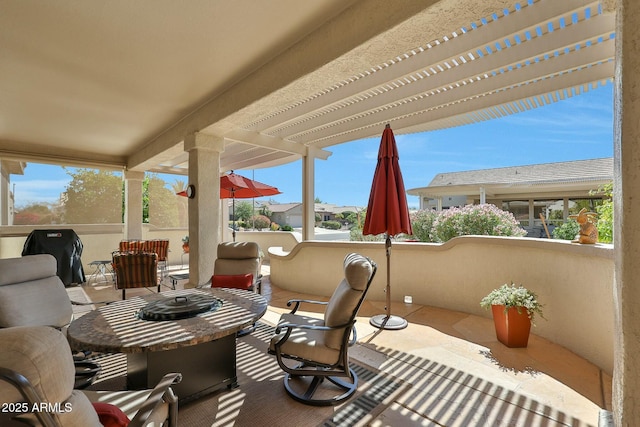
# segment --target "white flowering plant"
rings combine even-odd
[[[511,284],[504,284],[499,288],[495,289],[482,299],[480,303],[481,307],[488,309],[493,305],[505,305],[505,313],[509,308],[514,307],[520,312],[521,308],[525,308],[531,323],[535,326],[534,320],[536,314],[544,319],[542,308],[544,307],[539,302],[536,294],[521,285],[516,285],[512,282]]]

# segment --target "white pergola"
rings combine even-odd
[[[446,128],[512,114],[579,94],[614,78],[616,86],[616,168],[620,222],[628,239],[640,233],[640,223],[624,215],[635,205],[631,195],[636,190],[634,141],[640,133],[632,118],[636,111],[638,35],[640,9],[635,0],[379,0],[255,1],[197,0],[182,2],[148,0],[100,2],[11,0],[0,2],[0,158],[4,161],[34,161],[125,170],[130,202],[139,197],[138,183],[145,171],[186,174],[196,187],[216,189],[220,172],[265,167],[302,159],[306,238],[312,237],[314,160],[327,158],[333,145],[378,135],[388,122],[396,134]],[[212,200],[196,199],[190,205],[191,268],[196,278],[198,256],[214,259],[220,207],[214,191]],[[619,240],[620,272],[617,278],[622,310],[621,335],[640,335],[640,322],[624,323],[633,314],[624,301],[640,299],[640,293],[626,287],[635,284],[631,256],[637,249]],[[622,402],[640,394],[640,381],[629,386],[626,376],[620,375],[617,408],[632,420],[638,410]],[[633,370],[629,341],[624,341],[622,373]],[[135,238],[138,210],[129,206],[127,229]]]

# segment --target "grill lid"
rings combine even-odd
[[[222,301],[210,295],[196,294],[181,295],[183,296],[170,297],[151,302],[142,308],[136,315],[142,320],[161,321],[183,319],[193,317],[201,313],[218,310],[222,305]]]

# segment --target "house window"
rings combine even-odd
[[[505,201],[502,205],[502,209],[509,212],[513,214],[516,220],[520,222],[521,226],[525,226],[525,227],[529,225],[529,200],[518,200],[516,201]]]
[[[540,215],[543,215],[548,225],[552,224],[558,226],[562,225],[564,221],[563,215],[564,213],[564,199],[557,199],[553,200],[534,200],[534,220],[540,220]]]

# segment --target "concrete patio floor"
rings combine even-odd
[[[349,351],[352,358],[406,382],[408,386],[390,402],[381,414],[366,421],[367,426],[598,426],[601,409],[611,410],[611,377],[592,364],[561,346],[535,335],[535,327],[527,348],[519,349],[508,348],[496,341],[492,319],[415,304],[392,303],[392,313],[404,317],[409,323],[407,328],[395,331],[380,330],[371,326],[368,321],[371,316],[384,313],[384,301],[366,301],[360,311],[357,324],[358,344]],[[263,295],[269,302],[269,308],[262,321],[275,325],[281,313],[289,310],[286,304],[290,298],[321,299],[315,296],[289,292],[270,285],[268,265],[263,267]],[[90,283],[82,287],[92,300],[120,299],[120,292],[114,290],[111,283]],[[148,289],[126,291],[128,298]]]

